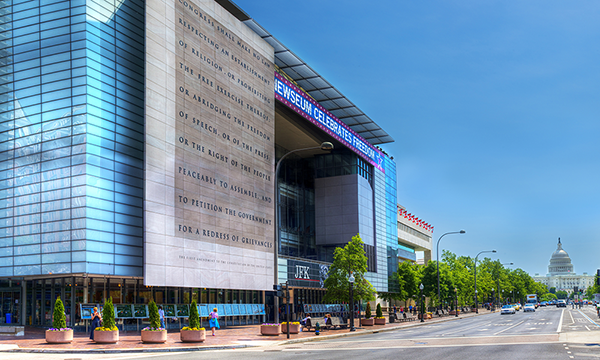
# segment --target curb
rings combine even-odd
[[[364,335],[369,334],[373,334],[392,331],[409,328],[424,326],[434,323],[438,323],[450,321],[462,320],[473,317],[478,316],[485,315],[487,314],[475,314],[465,317],[455,317],[439,318],[434,321],[425,322],[421,323],[417,318],[414,323],[410,323],[407,325],[403,325],[385,328],[349,333],[337,334],[331,335],[317,336],[309,338],[303,338],[299,339],[287,340],[281,342],[276,345],[284,345],[301,343],[306,342],[311,342],[328,340],[338,338],[350,337]],[[488,314],[492,314],[491,312]]]
[[[139,353],[182,352],[200,351],[219,350],[224,350],[240,348],[258,347],[260,345],[253,345],[242,344],[238,345],[229,345],[202,347],[198,346],[194,347],[158,348],[142,348],[120,349],[49,349],[27,348],[21,348],[0,350],[0,353],[37,353],[60,354],[103,354],[126,353]]]
[[[160,353],[183,352],[201,351],[222,350],[268,346],[265,344],[258,344],[254,345],[244,344],[236,345],[208,346],[177,347],[165,348],[141,348],[119,349],[53,349],[31,348],[4,348],[0,347],[0,353],[37,353],[60,354],[104,354],[127,353]],[[337,334],[318,336],[307,338],[288,340],[283,340],[272,345],[276,346],[309,342],[313,342],[348,337],[387,332],[414,327],[425,326],[429,324],[466,319],[472,317],[484,315],[493,313],[475,314],[464,317],[456,317],[438,318],[432,321],[422,323],[416,319],[414,323],[385,328],[361,331],[350,333]]]

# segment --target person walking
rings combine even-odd
[[[90,339],[94,340],[94,330],[101,325],[100,324],[100,323],[102,319],[101,316],[98,311],[97,307],[95,307],[94,306],[93,311],[91,318],[92,322],[91,324],[91,328]]]
[[[162,306],[159,306],[159,310],[158,311],[159,315],[160,323],[161,328],[166,328],[165,326],[164,311]]]
[[[217,308],[214,308],[212,312],[209,315],[209,327],[211,328],[212,332],[212,336],[215,336],[215,329],[219,329],[220,328],[218,320],[218,317]]]

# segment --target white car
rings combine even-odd
[[[502,306],[500,314],[502,315],[505,314],[514,314],[516,313],[515,308],[511,305],[505,305],[503,306]]]
[[[526,304],[524,308],[524,312],[535,312],[535,306],[532,304]]]

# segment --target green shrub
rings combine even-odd
[[[148,307],[149,309],[149,313],[150,327],[153,328],[160,328],[160,320],[158,310],[158,308],[154,300],[150,300]]]
[[[109,299],[105,299],[105,301],[102,313],[102,317],[103,327],[111,331],[117,330],[115,323],[115,318],[114,307],[112,297],[107,298]]]
[[[365,317],[366,319],[370,319],[372,316],[370,303],[368,301],[367,304],[365,313]]]
[[[383,317],[382,308],[381,310],[381,305],[382,304],[378,303],[376,309],[376,316],[377,318],[381,318]]]
[[[63,329],[67,327],[66,324],[66,319],[64,305],[59,296],[56,300],[55,303],[53,311],[53,320],[52,324],[53,328],[58,329]]]
[[[192,300],[190,307],[189,322],[189,327],[192,328],[200,328],[200,323],[198,311],[197,304],[195,300]]]

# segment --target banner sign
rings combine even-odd
[[[347,147],[362,157],[380,171],[385,172],[384,165],[384,155],[376,148],[319,104],[278,73],[275,71],[274,91],[275,89],[275,98],[283,103],[314,124],[342,143]]]
[[[287,279],[290,286],[308,287],[315,288],[324,288],[324,281],[328,276],[329,266],[325,265],[308,262],[287,259],[288,273]]]

